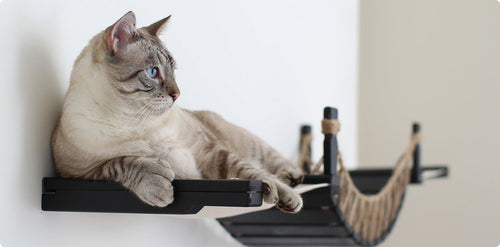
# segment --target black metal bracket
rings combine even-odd
[[[413,166],[411,172],[410,182],[414,184],[418,184],[422,182],[421,172],[421,161],[420,157],[421,153],[420,150],[420,146],[421,145],[417,144],[413,153]],[[412,127],[412,134],[416,134],[420,133],[421,129],[421,127],[419,123],[414,123]]]

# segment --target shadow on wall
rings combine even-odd
[[[50,150],[50,139],[51,133],[60,114],[63,98],[54,63],[54,59],[51,54],[51,49],[56,49],[55,45],[51,45],[42,34],[36,35],[44,30],[37,31],[39,32],[22,33],[19,35],[20,49],[18,53],[19,64],[17,74],[20,98],[24,104],[20,107],[23,111],[23,123],[24,139],[21,147],[24,152],[19,175],[23,177],[15,180],[23,184],[19,185],[23,192],[22,198],[25,204],[40,210],[41,184],[42,177],[54,175],[53,163]],[[27,27],[20,30],[33,30]]]

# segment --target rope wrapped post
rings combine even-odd
[[[324,175],[336,175],[337,173],[338,146],[337,138],[336,137],[336,133],[334,134],[329,131],[326,131],[323,124],[324,141],[323,145],[324,161]],[[324,107],[324,119],[327,120],[338,119],[338,109],[330,107]]]
[[[300,152],[301,156],[299,160],[299,166],[306,174],[310,174],[311,173],[312,159],[312,152],[311,143],[312,137],[311,132],[312,129],[310,125],[302,125],[300,131]]]
[[[324,118],[322,122],[322,133],[324,134],[323,151],[323,161],[324,175],[331,176],[331,192],[333,196],[334,204],[338,204],[338,196],[340,193],[340,177],[337,172],[338,152],[338,147],[337,134],[339,130],[338,117],[338,109],[331,107],[324,107]]]
[[[410,182],[418,184],[422,183],[421,172],[420,163],[421,165],[420,154],[420,146],[418,143],[415,147],[413,154],[413,166],[411,172]],[[414,123],[412,127],[412,135],[416,135],[420,133],[421,127],[419,123]]]

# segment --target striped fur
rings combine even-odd
[[[286,212],[298,212],[302,206],[302,199],[289,185],[301,183],[303,175],[295,166],[262,140],[244,129],[228,122],[215,113],[204,111],[190,111],[174,106],[174,94],[180,94],[174,75],[175,62],[156,35],[168,18],[142,29],[135,29],[135,16],[130,11],[116,23],[93,38],[77,59],[72,72],[70,86],[66,95],[60,120],[52,136],[52,151],[57,171],[64,177],[117,181],[132,191],[142,200],[150,205],[164,207],[173,201],[173,190],[171,182],[174,178],[204,179],[223,179],[234,178],[263,180],[265,187],[264,200],[269,203],[276,203],[277,207]],[[149,78],[144,70],[152,66],[158,68],[160,75],[156,78]]]

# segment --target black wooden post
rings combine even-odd
[[[311,134],[312,130],[310,125],[302,125],[300,131],[301,132],[300,135],[301,135],[300,144],[299,148],[300,148],[299,152],[302,152],[302,148],[303,142],[302,144],[303,138],[303,136]],[[306,174],[310,174],[311,173],[310,166],[307,161],[304,161],[302,165],[302,168],[305,173],[306,171]],[[307,152],[308,160],[312,160],[312,152],[311,143],[309,143],[307,147]]]
[[[325,134],[324,139],[323,147],[324,159],[324,175],[337,175],[337,164],[338,148],[338,144],[336,135],[330,134]],[[331,107],[324,107],[324,119],[338,119],[338,109]]]
[[[413,153],[413,166],[411,172],[411,178],[410,182],[413,183],[420,183],[422,182],[421,173],[421,168],[420,149],[420,145],[417,144]],[[421,127],[419,123],[414,123],[412,127],[412,130],[413,134],[417,134],[421,131]]]

